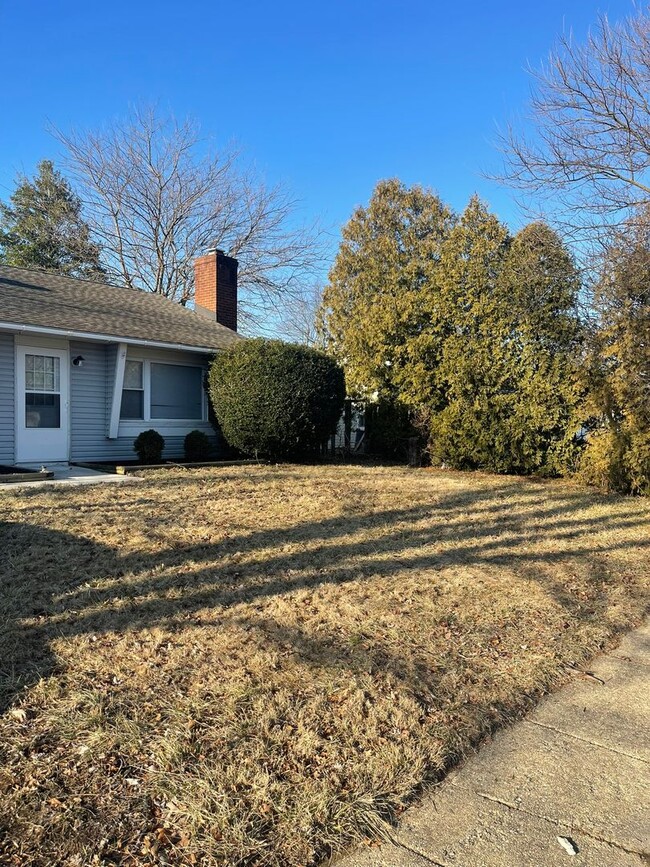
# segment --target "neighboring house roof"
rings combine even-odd
[[[235,332],[216,322],[159,295],[137,290],[63,276],[56,273],[0,265],[0,324],[42,329],[129,341],[171,344],[213,350],[226,348],[241,338]]]

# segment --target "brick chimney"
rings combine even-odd
[[[213,249],[194,261],[195,283],[195,312],[208,317],[235,331],[237,330],[237,276],[238,260],[228,256],[221,250]]]

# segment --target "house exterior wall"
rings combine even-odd
[[[70,446],[69,459],[73,461],[132,460],[136,458],[132,443],[139,432],[153,427],[165,437],[164,459],[183,457],[185,435],[196,428],[206,433],[213,443],[217,454],[223,450],[223,444],[208,419],[206,394],[206,421],[158,420],[120,422],[117,439],[108,438],[117,352],[117,344],[77,340],[69,340],[69,359],[83,355],[83,366],[70,365]],[[15,437],[16,433],[15,401],[16,375],[16,343],[47,347],[48,341],[40,336],[25,334],[17,335],[0,332],[0,464],[13,464],[16,459]],[[126,358],[173,364],[186,364],[208,368],[209,358],[202,354],[129,345]]]
[[[0,333],[0,463],[12,465],[14,461],[15,449],[15,349],[14,338],[13,334]]]
[[[191,430],[197,429],[206,433],[217,447],[215,432],[209,421],[177,421],[153,420],[120,422],[117,439],[108,439],[114,375],[117,355],[117,346],[83,341],[70,341],[70,357],[83,356],[84,364],[80,367],[71,366],[71,461],[133,460],[136,456],[132,444],[139,432],[152,428],[158,430],[165,439],[164,459],[183,457],[185,435]],[[208,357],[194,353],[129,346],[127,350],[127,359],[146,360],[172,364],[188,364],[202,367],[207,370]]]

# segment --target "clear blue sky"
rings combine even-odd
[[[293,0],[221,2],[197,0],[108,0],[104,3],[74,0],[0,0],[0,198],[7,199],[18,171],[31,174],[40,158],[57,158],[58,147],[45,130],[48,121],[61,128],[94,126],[124,114],[130,104],[157,102],[180,117],[194,115],[217,144],[237,140],[270,181],[285,181],[301,201],[305,216],[317,216],[336,233],[358,203],[366,203],[377,180],[393,176],[434,187],[457,210],[477,190],[514,229],[520,221],[510,193],[481,177],[481,170],[495,166],[494,127],[524,108],[529,86],[525,65],[540,63],[562,30],[571,28],[580,40],[599,10],[616,19],[632,12],[632,0],[552,0],[530,4],[519,0],[447,2],[432,0],[329,0],[319,3]]]

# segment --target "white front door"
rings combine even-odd
[[[16,424],[16,463],[67,461],[69,452],[69,364],[67,351],[39,347],[19,346],[17,361]]]

